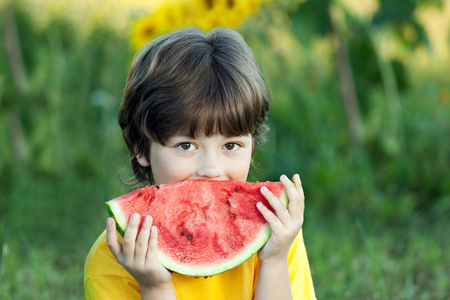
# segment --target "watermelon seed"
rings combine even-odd
[[[142,192],[141,191],[138,195],[138,197],[142,196]]]
[[[231,218],[235,218],[237,216],[235,214],[231,214],[230,216]]]
[[[235,189],[238,194],[240,191],[241,191],[239,187],[236,187]]]
[[[155,185],[156,189],[159,189],[161,187],[159,185]]]
[[[183,229],[181,232],[181,236],[184,236],[185,232]]]
[[[230,201],[227,200],[225,203],[228,205],[230,205]]]
[[[192,235],[190,234],[187,236],[188,240],[191,240],[192,239]]]

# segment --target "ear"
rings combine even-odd
[[[150,163],[145,156],[139,153],[139,151],[137,151],[137,147],[135,147],[135,150],[136,158],[138,162],[142,167],[146,167],[150,166]]]

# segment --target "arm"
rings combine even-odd
[[[117,236],[114,219],[110,218],[107,219],[107,242],[108,246],[118,262],[133,276],[139,285],[141,292],[141,299],[176,299],[175,293],[172,284],[172,274],[160,264],[157,257],[157,230],[155,226],[152,226],[152,220],[150,216],[145,216],[140,233],[137,235],[140,218],[139,214],[134,214],[130,219],[129,223],[124,236],[123,245],[117,240]]]
[[[269,240],[266,244],[258,253],[260,264],[257,281],[255,295],[255,299],[259,300],[270,299],[292,299],[292,295],[289,274],[287,259],[290,246],[300,230],[303,223],[304,201],[304,195],[299,176],[296,174],[293,178],[293,182],[283,175],[280,179],[284,186],[289,200],[289,209],[286,209],[280,200],[269,191],[263,187],[261,191],[276,213],[274,214],[266,207],[259,202],[257,207],[271,227],[272,234]]]

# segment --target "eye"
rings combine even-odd
[[[190,151],[194,150],[195,146],[191,143],[187,142],[185,142],[178,144],[178,148],[184,151]]]
[[[224,145],[224,148],[229,151],[238,150],[240,147],[240,145],[236,143],[228,143]]]

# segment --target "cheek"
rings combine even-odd
[[[228,172],[234,180],[242,181],[246,181],[249,172],[251,161],[251,153],[248,153],[248,154],[237,159],[235,159],[230,163],[227,165]]]
[[[160,184],[171,183],[175,183],[185,179],[188,170],[188,166],[183,161],[178,159],[172,155],[165,155],[161,153],[157,153],[151,157],[152,163],[152,170],[155,182],[155,183]]]

